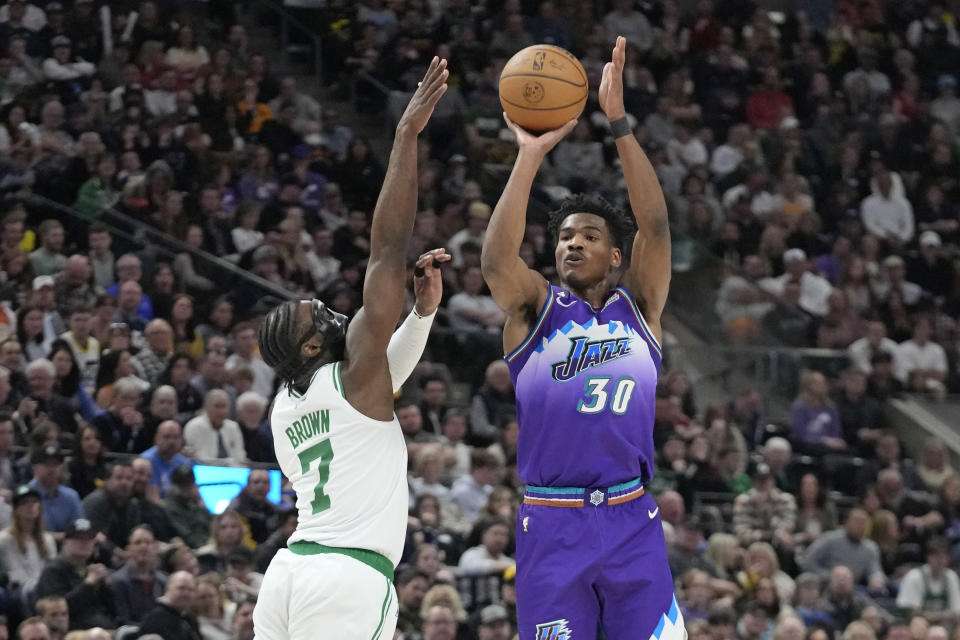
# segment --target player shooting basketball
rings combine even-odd
[[[568,199],[551,215],[550,228],[556,240],[556,267],[563,287],[552,286],[519,258],[530,189],[543,158],[577,123],[535,137],[506,118],[518,141],[519,153],[508,182],[494,212],[483,244],[482,269],[495,301],[505,310],[504,348],[516,391],[519,426],[518,473],[527,486],[517,528],[517,599],[520,640],[574,640],[594,637],[599,621],[609,640],[669,640],[687,637],[673,590],[658,506],[642,488],[654,471],[653,431],[655,392],[661,361],[661,318],[670,282],[670,237],[665,201],[654,171],[628,125],[623,100],[622,74],[626,41],[619,36],[599,88],[600,105],[608,117],[626,179],[633,220],[599,197],[580,195]]]
[[[285,550],[279,552],[267,570],[253,619],[258,640],[309,640],[334,637],[353,640],[392,639],[399,609],[391,579],[403,548],[407,518],[407,450],[395,413],[392,395],[418,362],[440,297],[440,277],[435,265],[450,258],[442,249],[426,253],[417,261],[417,306],[391,340],[405,297],[407,245],[411,236],[417,203],[417,139],[446,89],[446,61],[434,58],[398,125],[384,183],[373,214],[369,261],[363,289],[363,305],[350,322],[318,300],[285,303],[266,316],[259,334],[261,355],[283,381],[270,415],[278,463],[297,493],[298,525]]]

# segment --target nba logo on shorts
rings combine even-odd
[[[571,640],[572,636],[572,632],[567,626],[568,621],[563,619],[537,625],[537,631],[536,640]]]

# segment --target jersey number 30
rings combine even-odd
[[[312,509],[312,514],[316,515],[328,509],[331,505],[330,497],[324,493],[324,488],[329,478],[329,467],[334,456],[329,439],[320,442],[299,453],[298,457],[301,463],[301,473],[306,474],[314,462],[320,460],[317,467],[318,475],[318,482],[315,488],[314,497],[311,503]]]
[[[633,378],[625,376],[617,379],[613,385],[614,389],[611,395],[606,389],[611,382],[611,377],[591,377],[586,380],[584,389],[585,395],[580,399],[577,409],[580,413],[589,414],[597,414],[602,412],[607,408],[608,400],[610,409],[615,415],[622,415],[626,413],[636,383]]]

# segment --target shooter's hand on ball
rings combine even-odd
[[[515,135],[521,152],[530,152],[536,154],[542,159],[555,146],[574,129],[578,121],[574,119],[569,121],[562,127],[536,135],[527,131],[515,123],[504,112],[504,119],[508,127]]]
[[[416,264],[414,274],[414,290],[416,298],[415,307],[416,313],[422,316],[430,315],[436,310],[440,303],[442,296],[442,276],[439,268],[442,263],[450,261],[453,257],[442,248],[438,248],[427,252],[421,255]]]
[[[624,117],[626,113],[623,100],[623,70],[625,62],[625,56],[626,38],[618,36],[612,55],[612,61],[605,64],[598,92],[598,100],[609,121],[614,121]]]

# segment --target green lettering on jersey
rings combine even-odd
[[[287,436],[293,449],[304,443],[313,436],[329,433],[330,427],[330,417],[329,410],[326,409],[318,411],[312,412],[302,417],[284,430],[285,435]]]

